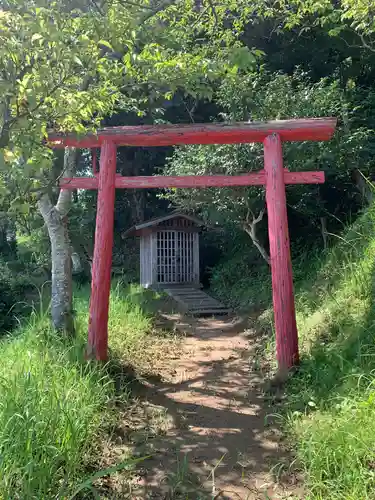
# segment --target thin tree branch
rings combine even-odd
[[[99,6],[95,0],[90,0],[90,2],[98,12],[101,16],[104,16],[104,13],[100,6]]]
[[[219,23],[219,21],[216,9],[213,1],[212,0],[208,0],[208,3],[209,5],[215,20],[215,25],[216,27]]]
[[[253,220],[253,223],[256,224],[260,222],[263,218],[265,211],[266,210],[262,209],[259,214],[258,217]]]
[[[154,9],[148,14],[147,14],[141,18],[140,23],[145,23],[151,19],[156,15],[171,6],[175,4],[175,0],[168,0],[163,2],[162,2],[160,6],[158,8]]]
[[[190,119],[192,123],[196,123],[195,122],[193,114],[197,107],[197,101],[194,102],[193,106],[189,109],[185,100],[183,100],[184,106],[186,110],[189,115]]]
[[[361,33],[357,33],[357,34],[360,38],[364,48],[366,48],[372,52],[374,52],[375,54],[375,47],[371,47],[366,41],[363,34]]]
[[[118,0],[121,5],[124,6],[130,5],[131,6],[137,7],[141,9],[154,12],[154,10],[153,8],[146,5],[142,5],[132,1],[126,0]]]
[[[262,221],[265,212],[263,208],[257,217],[255,217],[250,207],[248,205],[248,211],[246,215],[246,220],[243,224],[243,228],[245,232],[249,235],[254,245],[258,250],[264,260],[270,265],[270,258],[266,250],[262,244],[257,236],[256,231],[256,227],[258,223]]]
[[[349,48],[359,49],[363,49],[365,48],[369,50],[370,51],[375,53],[375,47],[373,47],[367,43],[365,39],[363,34],[354,31],[357,36],[361,39],[362,45],[356,44],[350,44],[344,37],[340,36],[337,37],[341,40],[341,41],[345,43],[345,45]]]

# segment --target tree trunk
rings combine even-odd
[[[323,242],[324,249],[326,250],[328,245],[328,240],[327,223],[327,219],[326,217],[322,217],[320,218],[321,226],[321,231]]]
[[[133,190],[132,193],[133,200],[132,209],[132,220],[133,224],[137,224],[141,222],[144,222],[144,191],[142,190]]]
[[[73,299],[72,296],[72,273],[71,244],[68,231],[67,221],[67,217],[71,204],[71,193],[67,190],[61,190],[56,205],[53,205],[48,194],[42,195],[38,202],[38,207],[46,225],[51,243],[52,281],[51,312],[53,326],[57,330],[63,332],[67,335],[74,335]],[[69,177],[74,175],[78,159],[78,151],[72,148],[66,148],[64,159],[64,175]]]
[[[74,334],[72,290],[71,246],[68,232],[66,216],[62,216],[50,201],[48,195],[44,195],[39,201],[39,209],[44,219],[48,232],[51,244],[52,277],[51,310],[52,322],[55,329],[70,335]]]

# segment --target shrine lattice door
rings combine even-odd
[[[164,230],[156,232],[157,244],[157,283],[165,284],[191,283],[195,281],[194,266],[194,241],[195,233],[187,233],[182,231],[170,230]]]

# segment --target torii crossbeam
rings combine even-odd
[[[196,188],[238,186],[265,186],[268,220],[276,341],[276,352],[279,370],[287,370],[298,363],[298,336],[296,324],[285,188],[287,184],[324,183],[324,172],[289,172],[283,168],[282,141],[322,141],[331,139],[336,126],[336,118],[313,118],[264,122],[179,125],[161,125],[106,128],[83,137],[53,133],[49,134],[49,145],[54,148],[72,147],[83,148],[101,148],[100,169],[93,177],[64,178],[59,181],[61,189],[98,189],[98,195],[94,255],[93,260],[88,339],[88,354],[104,362],[108,355],[108,318],[112,257],[115,188]],[[116,155],[118,146],[162,146],[192,144],[230,144],[264,142],[264,170],[239,176],[214,175],[204,176],[180,176],[124,177],[116,174]]]

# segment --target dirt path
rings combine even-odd
[[[144,469],[132,498],[147,499],[156,498],[173,499],[181,498],[194,500],[205,499],[265,499],[298,498],[298,487],[291,484],[282,486],[274,480],[281,468],[278,464],[289,461],[280,443],[280,433],[270,419],[266,419],[271,410],[265,404],[262,389],[262,381],[252,367],[256,345],[254,332],[243,328],[233,320],[200,319],[179,322],[177,326],[186,333],[181,357],[161,371],[162,382],[148,382],[143,397],[147,404],[166,409],[165,417],[170,423],[164,434],[148,442],[147,447],[153,456],[143,464]]]

